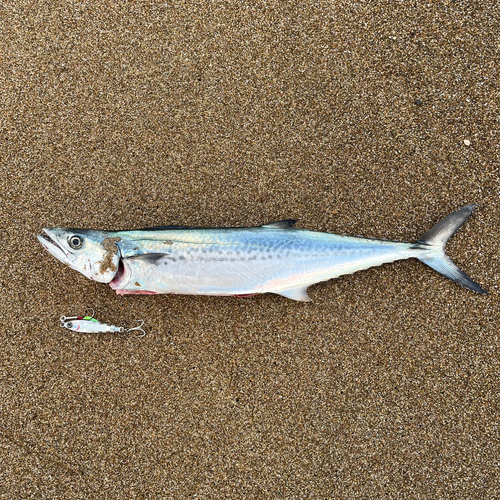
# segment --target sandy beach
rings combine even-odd
[[[28,2],[13,0],[0,5],[0,294],[0,499],[350,499],[359,498],[491,499],[499,497],[499,407],[500,161],[499,128],[500,11],[497,2],[438,1],[427,3],[378,1],[228,2]],[[479,208],[446,247],[450,258],[490,293],[482,297],[456,285],[416,260],[397,262],[316,285],[309,290],[313,303],[298,303],[270,293],[252,298],[173,296],[117,296],[108,285],[93,282],[52,258],[35,239],[43,227],[126,229],[173,224],[210,227],[255,226],[290,217],[305,229],[413,242],[447,214],[471,202]],[[83,315],[91,307],[105,323],[129,326],[143,318],[147,335],[82,335],[60,329],[59,316]]]

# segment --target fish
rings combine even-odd
[[[348,274],[400,260],[415,258],[456,283],[479,294],[488,292],[455,265],[445,252],[446,243],[472,214],[477,205],[470,204],[448,215],[415,242],[403,242],[317,232],[297,228],[295,220],[289,219],[268,223],[258,227],[210,228],[179,226],[158,226],[141,229],[112,231],[87,229],[59,228],[44,228],[38,239],[45,249],[57,259],[87,277],[101,283],[107,283],[118,295],[137,294],[178,294],[245,297],[266,293],[274,293],[296,301],[310,302],[307,289],[312,285]]]

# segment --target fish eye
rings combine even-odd
[[[68,241],[69,245],[74,249],[78,249],[82,247],[83,243],[83,238],[79,236],[75,235],[74,235],[70,237]]]

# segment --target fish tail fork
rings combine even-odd
[[[445,253],[445,246],[447,242],[455,233],[467,220],[471,215],[477,205],[471,204],[449,215],[436,224],[433,228],[424,234],[417,242],[414,247],[420,249],[428,251],[422,252],[422,256],[416,256],[419,260],[451,280],[475,292],[482,294],[489,293],[475,282],[452,261]]]

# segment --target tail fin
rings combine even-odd
[[[418,259],[453,281],[471,290],[481,294],[488,293],[486,290],[482,289],[480,285],[472,280],[465,272],[461,271],[445,253],[444,248],[447,242],[466,221],[470,216],[477,206],[472,204],[452,213],[439,222],[430,230],[421,237],[416,244],[417,248],[430,250]]]

